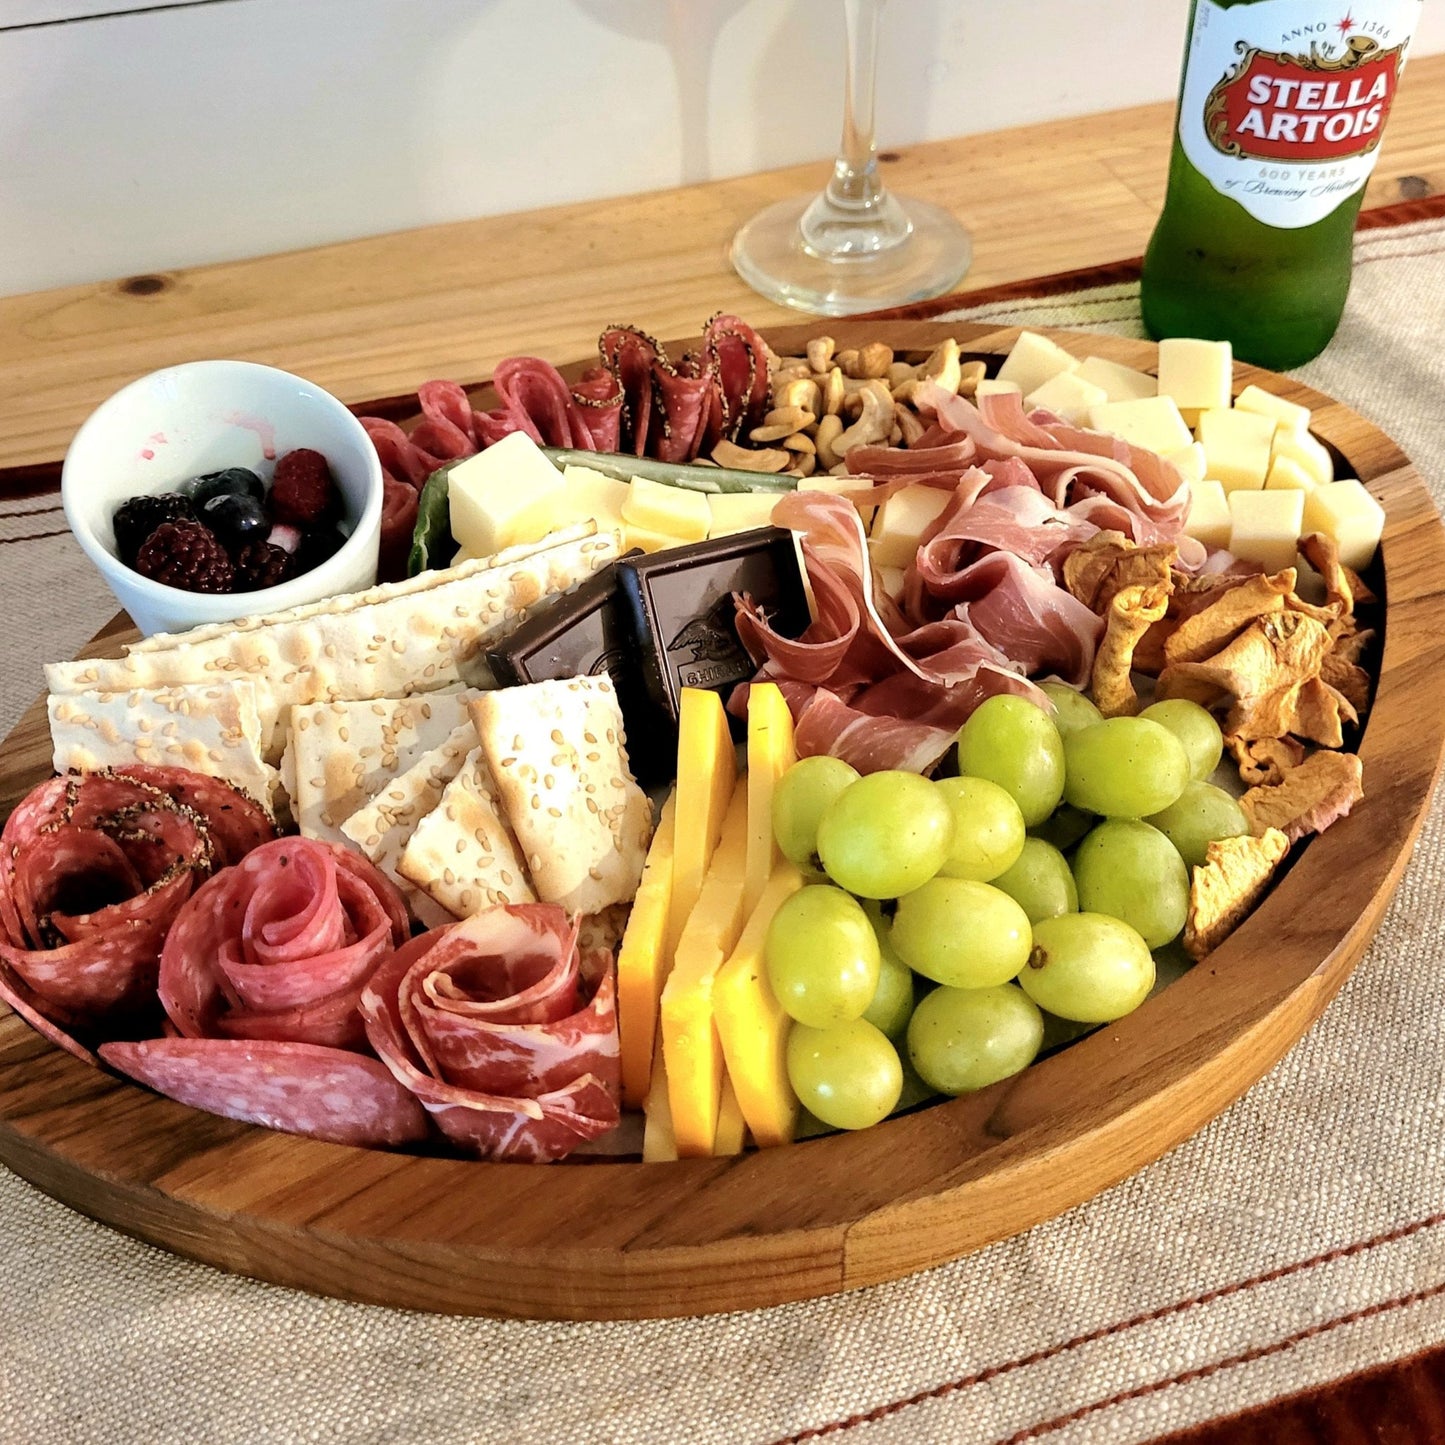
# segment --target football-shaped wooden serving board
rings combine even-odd
[[[860,1131],[724,1159],[655,1164],[593,1160],[548,1166],[482,1163],[322,1144],[196,1112],[86,1064],[50,1044],[0,1005],[0,1160],[49,1194],[94,1218],[173,1252],[255,1277],[345,1298],[423,1310],[575,1319],[687,1315],[768,1305],[869,1285],[938,1264],[1058,1214],[1144,1166],[1199,1129],[1273,1065],[1321,1012],[1361,956],[1396,886],[1428,803],[1445,736],[1440,690],[1445,671],[1445,532],[1421,480],[1394,442],[1343,405],[1287,379],[1238,366],[1235,388],[1254,382],[1313,409],[1314,429],[1385,504],[1385,636],[1376,696],[1361,741],[1366,796],[1350,816],[1310,843],[1256,911],[1214,954],[1130,1015],[994,1087]],[[917,324],[844,322],[777,331],[768,338],[781,354],[826,329],[846,345],[877,338],[920,354],[951,333],[972,353],[1005,353],[1017,331]],[[50,772],[45,710],[37,703],[0,748],[0,817]],[[1145,343],[1057,332],[1065,347],[1152,370],[1155,350]],[[128,637],[121,618],[98,640],[101,651]]]

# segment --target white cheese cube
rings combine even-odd
[[[711,518],[706,494],[635,476],[629,485],[629,494],[621,509],[622,518],[629,527],[671,536],[682,542],[701,541],[707,536]]]
[[[1023,330],[998,372],[998,379],[1016,382],[1024,395],[1031,393],[1058,374],[1077,369],[1080,363],[1077,359],[1054,342],[1033,332]]]
[[[1103,388],[1109,401],[1121,401],[1157,395],[1158,385],[1156,378],[1138,370],[1103,358],[1090,356],[1083,361],[1075,374],[1082,380]]]
[[[1228,550],[1240,559],[1259,563],[1268,572],[1273,573],[1294,565],[1306,498],[1303,492],[1292,490],[1267,491],[1241,488],[1227,494],[1232,524]]]
[[[624,530],[624,550],[637,548],[649,554],[685,545],[683,539],[673,535],[638,526],[627,524]]]
[[[1208,409],[1221,409],[1230,407],[1232,372],[1232,355],[1230,343],[1189,338],[1166,338],[1158,346],[1158,392],[1173,398],[1188,422],[1193,422],[1195,414]]]
[[[1002,394],[1013,394],[1022,396],[1022,389],[1018,382],[1001,380],[997,378],[985,378],[976,383],[975,398],[981,398],[989,395]]]
[[[1232,522],[1229,504],[1221,484],[1213,480],[1203,480],[1191,485],[1191,506],[1184,529],[1186,535],[1196,539],[1212,550],[1229,547]]]
[[[1272,450],[1272,458],[1286,457],[1294,461],[1308,473],[1317,483],[1329,483],[1335,479],[1332,456],[1320,441],[1306,431],[1294,431],[1279,427],[1275,433]]]
[[[898,600],[902,595],[906,573],[904,568],[886,566],[875,566],[874,572],[875,581],[890,598]]]
[[[589,518],[595,519],[599,530],[623,530],[625,526],[621,508],[630,495],[629,483],[585,466],[568,466],[563,470],[564,493],[557,506],[566,513],[566,522],[558,521],[559,526]]]
[[[1307,492],[1312,491],[1319,483],[1294,460],[1286,456],[1276,456],[1272,462],[1265,483],[1266,489],[1292,489]]]
[[[452,534],[463,548],[477,556],[488,556],[516,542],[536,540],[551,530],[546,502],[563,491],[563,475],[524,432],[510,434],[450,470],[448,481],[449,510]]]
[[[1206,458],[1203,445],[1196,441],[1181,450],[1165,454],[1165,459],[1173,464],[1187,482],[1194,486],[1206,478]]]
[[[1263,488],[1269,466],[1275,426],[1274,419],[1256,413],[1209,409],[1201,412],[1198,425],[1198,438],[1206,454],[1206,476],[1221,481],[1227,493],[1242,488]]]
[[[1357,479],[1350,478],[1323,484],[1304,495],[1303,528],[1304,532],[1323,532],[1336,542],[1341,562],[1357,571],[1364,569],[1373,557],[1381,539],[1385,518],[1384,508]]]
[[[879,508],[871,533],[870,547],[873,564],[878,567],[906,568],[914,561],[923,531],[941,514],[954,495],[950,490],[913,484],[896,491]]]
[[[710,516],[709,537],[719,537],[770,526],[772,510],[780,498],[775,493],[746,492],[731,494],[708,494],[706,500]]]
[[[1288,430],[1308,431],[1311,415],[1307,407],[1284,399],[1251,383],[1244,388],[1234,402],[1235,409],[1253,412],[1273,417],[1280,426]]]
[[[1080,380],[1076,372],[1061,372],[1030,393],[1024,400],[1025,409],[1043,408],[1073,424],[1085,424],[1090,407],[1108,401],[1108,394],[1103,387]]]
[[[1178,406],[1171,397],[1160,395],[1115,402],[1106,402],[1090,408],[1089,424],[1093,429],[1111,433],[1134,445],[1165,455],[1187,448],[1195,440],[1180,414]]]

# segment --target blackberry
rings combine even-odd
[[[234,555],[234,591],[251,591],[272,587],[287,579],[291,571],[292,557],[281,548],[263,540],[244,542]]]
[[[132,497],[118,507],[112,519],[118,556],[125,565],[133,567],[142,545],[160,525],[192,516],[191,502],[177,492]]]
[[[234,566],[220,542],[201,522],[191,519],[162,523],[141,546],[134,565],[137,572],[159,583],[193,592],[222,593],[231,591],[234,578]]]

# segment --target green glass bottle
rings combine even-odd
[[[1194,336],[1231,342],[1237,358],[1277,370],[1297,366],[1319,354],[1339,325],[1350,283],[1354,225],[1423,0],[1361,0],[1348,6],[1312,0],[1193,0],[1165,204],[1146,251],[1141,284],[1143,321],[1152,337]]]

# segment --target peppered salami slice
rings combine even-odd
[[[199,814],[208,828],[216,853],[216,866],[228,866],[237,862],[254,848],[275,838],[275,826],[269,814],[259,803],[222,780],[179,768],[135,764],[116,769],[116,773],[153,786]]]
[[[375,1060],[347,1051],[307,1044],[245,1040],[165,1038],[100,1045],[100,1057],[115,1070],[178,1102],[225,1117],[330,1142],[365,1147],[392,1146],[424,1139],[428,1131],[427,1115],[414,1096]]]

